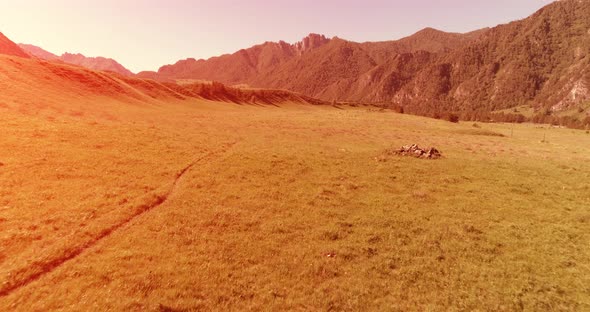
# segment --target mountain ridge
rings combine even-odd
[[[429,27],[418,32],[414,36],[431,37],[434,44],[424,45],[418,40],[410,40],[412,36],[396,41],[372,42],[357,43],[336,37],[329,39],[322,35],[311,34],[296,43],[290,44],[283,41],[275,42],[266,42],[247,49],[242,49],[232,54],[227,54],[205,60],[185,59],[171,65],[165,65],[156,72],[140,72],[137,77],[166,81],[172,81],[179,79],[219,81],[229,85],[244,85],[253,87],[290,90],[313,97],[329,101],[336,99],[342,100],[341,94],[350,94],[350,92],[341,92],[345,83],[341,80],[353,81],[362,74],[373,70],[378,71],[377,67],[388,62],[391,57],[402,53],[415,52],[425,49],[435,53],[449,50],[477,38],[485,29],[469,35],[443,32]],[[323,63],[330,68],[315,66],[315,71],[309,71],[305,68],[311,68],[308,63]],[[317,79],[322,79],[330,84],[326,86],[313,82]],[[363,99],[357,93],[345,99]],[[321,55],[324,50],[332,51],[322,60]],[[355,59],[353,65],[347,63],[350,59]],[[340,96],[333,95],[340,90]],[[355,89],[362,89],[359,84]],[[307,62],[314,59],[319,60]]]
[[[434,117],[453,112],[467,120],[480,119],[492,119],[529,120],[555,122],[560,118],[583,120],[590,115],[590,18],[590,0],[563,0],[548,4],[527,18],[462,34],[444,32],[431,28],[425,28],[408,37],[392,41],[356,43],[335,37],[306,53],[300,54],[272,54],[266,59],[280,59],[266,67],[254,67],[258,50],[281,43],[267,43],[224,56],[224,64],[214,64],[209,60],[200,60],[198,66],[186,66],[181,62],[163,67],[151,78],[173,80],[177,78],[215,80],[230,84],[242,84],[260,88],[273,88],[290,90],[328,101],[364,102],[386,106],[412,113]],[[508,108],[513,110],[506,116],[498,117],[498,113],[504,114]],[[233,75],[236,70],[242,75]]]
[[[159,68],[157,72],[146,71],[138,73],[138,77],[161,80],[178,79],[191,79],[214,80],[230,85],[235,84],[242,84],[253,79],[256,76],[267,71],[271,68],[276,67],[294,57],[303,55],[320,47],[326,44],[332,40],[322,35],[312,33],[298,42],[291,44],[284,41],[274,42],[265,42],[246,49],[241,49],[231,54],[226,54],[206,59],[198,59],[191,58],[180,60],[174,64],[166,65]]]
[[[37,46],[29,44],[19,44],[18,46],[25,52],[30,55],[37,58],[49,61],[61,61],[70,64],[81,66],[89,69],[107,71],[115,72],[116,73],[127,76],[134,76],[134,73],[133,73],[115,60],[110,58],[100,57],[87,57],[79,53],[65,53],[60,56],[58,56]]]

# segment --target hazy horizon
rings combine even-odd
[[[194,3],[185,0],[161,1],[118,1],[110,0],[101,2],[60,0],[54,1],[10,1],[3,7],[4,15],[0,22],[0,31],[16,42],[36,45],[50,52],[60,55],[65,52],[80,53],[90,57],[99,56],[112,58],[134,72],[157,70],[160,66],[188,58],[204,59],[233,52],[267,41],[279,41],[296,42],[311,32],[359,42],[394,40],[410,35],[426,27],[430,27],[449,32],[467,32],[524,18],[550,2],[546,0],[505,0],[481,3],[463,0],[455,0],[442,3],[424,0],[411,2],[372,0],[362,2],[342,1],[325,1],[319,4],[306,0],[295,3],[283,1],[268,3],[259,0],[247,3],[232,1],[217,1],[207,0]],[[26,26],[23,21],[31,23]]]

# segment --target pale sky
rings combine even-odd
[[[487,1],[459,0],[363,0],[359,1],[339,0],[276,0],[272,1],[262,0],[95,0],[1,0],[0,15],[0,31],[15,42],[35,44],[53,53],[75,52],[90,56],[101,56],[114,58],[132,71],[157,70],[160,66],[191,57],[198,59],[229,53],[267,41],[279,41],[296,42],[310,33],[318,33],[359,42],[393,40],[408,36],[425,27],[430,27],[453,32],[465,32],[525,18],[551,1],[545,0],[493,0]]]

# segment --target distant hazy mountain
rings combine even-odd
[[[118,73],[127,76],[132,76],[133,73],[113,59],[101,57],[87,57],[81,54],[64,53],[62,56],[58,56],[39,47],[28,44],[19,44],[20,48],[29,54],[35,57],[46,60],[60,60],[66,63],[72,64],[96,70],[109,71]]]
[[[33,45],[27,44],[19,44],[18,46],[24,51],[30,55],[41,59],[48,60],[56,60],[60,59],[60,57],[39,47]]]

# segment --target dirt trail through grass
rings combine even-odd
[[[58,257],[44,261],[33,262],[31,266],[37,266],[40,270],[35,270],[33,274],[24,274],[20,277],[10,282],[3,284],[0,289],[0,297],[4,297],[9,295],[16,290],[37,280],[80,255],[85,251],[111,235],[116,231],[125,226],[140,216],[166,203],[170,197],[174,195],[183,179],[188,171],[199,163],[218,157],[231,149],[237,143],[235,142],[224,144],[221,149],[217,151],[211,151],[195,160],[178,172],[175,179],[172,184],[164,194],[156,194],[151,201],[143,204],[131,215],[120,222],[101,231],[95,238],[77,246],[74,246]]]
[[[0,171],[0,292],[0,311],[313,310],[483,310],[590,310],[589,234],[590,207],[590,135],[583,131],[522,125],[483,124],[476,130],[505,135],[474,135],[472,123],[451,123],[412,116],[352,109],[286,108],[277,109],[219,105],[201,110],[180,106],[146,121],[89,124],[83,120],[52,121],[0,116],[8,136],[0,136],[0,160],[6,164]],[[433,161],[390,155],[380,158],[386,150],[413,143],[441,148],[444,158]]]

